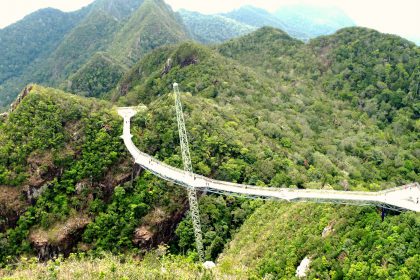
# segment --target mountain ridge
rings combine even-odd
[[[143,262],[146,270],[162,275],[162,260],[183,268],[197,259],[185,190],[134,167],[120,138],[123,121],[115,112],[115,106],[143,104],[148,108],[131,119],[132,140],[139,149],[172,166],[182,167],[172,85],[176,80],[180,89],[194,172],[220,180],[262,186],[369,191],[376,191],[419,180],[420,166],[416,141],[418,137],[418,88],[416,84],[419,64],[419,48],[403,39],[358,27],[345,28],[332,35],[324,36],[305,43],[276,28],[264,27],[254,32],[218,45],[208,46],[190,41],[158,47],[143,56],[120,77],[111,74],[120,64],[106,52],[99,53],[71,79],[81,92],[103,93],[89,89],[91,80],[112,88],[108,101],[82,97],[51,88],[34,86],[13,112],[0,118],[0,260],[4,266],[19,256],[38,256],[43,259],[74,253],[66,261],[60,258],[50,262],[57,276],[69,262],[80,268],[76,259],[91,264],[84,257],[123,252],[124,265],[142,256],[143,252],[156,248],[146,255],[156,266]],[[192,268],[180,278],[208,277],[249,278],[293,278],[300,261],[306,257],[313,260],[308,273],[309,277],[396,278],[416,278],[418,274],[418,241],[416,231],[420,224],[417,214],[388,212],[381,223],[381,209],[373,207],[301,204],[252,200],[246,198],[207,194],[200,197],[199,204],[206,258],[218,262],[213,275],[202,275],[204,270]],[[95,272],[107,276],[132,274],[106,256],[100,263],[112,262],[106,268],[95,266]],[[20,270],[0,269],[0,274],[12,277]],[[32,273],[52,273],[49,264]],[[18,266],[25,270],[35,267],[22,261]],[[94,278],[91,270],[82,276]],[[7,207],[18,202],[24,204]]]
[[[188,38],[183,25],[174,13],[163,1],[157,0],[132,0],[128,1],[116,0],[103,0],[94,2],[90,5],[80,10],[84,13],[81,19],[62,39],[54,48],[50,49],[47,55],[42,59],[31,61],[21,74],[12,77],[0,85],[0,97],[9,95],[8,99],[1,98],[0,106],[6,106],[15,97],[27,83],[35,82],[66,89],[71,89],[71,82],[68,78],[86,64],[93,68],[96,63],[88,63],[95,53],[105,51],[114,59],[116,68],[125,69],[142,56],[154,48],[162,44],[169,44]],[[139,30],[133,27],[140,24],[143,27]],[[96,87],[93,83],[89,87]],[[100,71],[98,68],[91,71]],[[96,86],[103,89],[102,85]]]

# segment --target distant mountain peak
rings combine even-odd
[[[310,38],[316,37],[322,35],[332,34],[339,29],[345,27],[354,26],[355,22],[342,10],[334,6],[322,6],[298,4],[294,5],[290,5],[281,7],[273,14],[279,19],[287,23],[288,26],[304,31],[308,36]]]
[[[119,20],[126,18],[132,14],[136,9],[140,7],[145,0],[98,0],[91,4],[94,11],[103,11]]]

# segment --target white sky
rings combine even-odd
[[[182,8],[198,11],[204,13],[213,13],[229,11],[244,5],[253,5],[271,11],[275,10],[282,5],[301,3],[319,5],[333,5],[338,7],[345,11],[358,25],[372,28],[382,32],[397,34],[404,37],[414,39],[420,39],[420,0],[164,0],[175,10]],[[0,0],[0,29],[22,18],[26,15],[41,8],[50,7],[54,7],[66,11],[76,10],[94,1],[92,0]]]

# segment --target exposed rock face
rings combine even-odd
[[[197,64],[199,63],[199,59],[194,55],[192,55],[187,57],[181,61],[181,67],[185,67],[189,65],[196,64]]]
[[[135,245],[141,248],[145,249],[149,249],[157,246],[162,243],[167,243],[172,240],[174,231],[176,227],[183,217],[188,207],[187,201],[185,201],[182,207],[171,213],[167,212],[160,208],[156,208],[143,218],[143,222],[141,226],[136,229],[132,240]]]
[[[141,167],[135,165],[133,166],[130,159],[124,159],[114,166],[110,168],[101,181],[101,182],[92,184],[94,188],[100,188],[103,193],[105,202],[109,201],[112,196],[114,188],[119,185],[121,185],[132,180],[134,174],[137,176],[142,171],[137,169]]]
[[[150,243],[151,245],[153,242],[153,235],[154,235],[150,226],[146,226],[142,225],[143,226],[138,227],[135,231],[133,239],[133,243],[140,247],[150,247]]]
[[[24,191],[26,195],[28,202],[35,202],[36,198],[38,198],[49,186],[49,184],[45,184],[40,187],[34,186],[30,186],[26,189]]]
[[[7,118],[8,114],[7,112],[2,112],[4,113],[0,113],[0,121],[3,120],[5,120]]]
[[[163,70],[162,71],[161,76],[165,75],[165,74],[169,73],[169,72],[172,68],[172,59],[170,58],[168,58],[166,62]]]
[[[20,190],[16,187],[0,186],[0,232],[4,232],[7,229],[15,225],[19,217],[26,209],[28,205],[21,197],[22,195]]]
[[[334,227],[334,222],[330,222],[323,230],[322,233],[322,237],[326,237],[332,233],[333,231],[334,233],[333,225]]]
[[[299,266],[297,267],[296,271],[296,275],[299,279],[300,278],[306,277],[308,269],[309,269],[310,264],[311,260],[307,257],[305,257],[301,262]]]
[[[79,241],[84,230],[91,220],[87,217],[82,216],[80,217],[73,217],[67,220],[65,224],[58,224],[47,230],[39,229],[34,230],[29,234],[29,239],[37,253],[38,259],[42,261],[56,257],[60,254],[67,256],[75,244]]]
[[[25,87],[21,94],[19,95],[18,96],[15,101],[11,104],[11,106],[10,110],[13,111],[14,111],[23,99],[29,94],[33,87],[34,86],[30,85],[26,87]]]

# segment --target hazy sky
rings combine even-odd
[[[347,13],[358,25],[373,28],[382,32],[397,34],[407,38],[420,39],[420,0],[165,0],[176,10],[183,8],[198,11],[204,13],[212,13],[228,11],[246,4],[253,5],[271,11],[275,10],[282,5],[301,3],[307,3],[317,5],[333,5],[339,7]],[[94,1],[92,0],[0,0],[0,28],[8,25],[20,19],[26,15],[38,9],[46,7],[54,7],[66,11],[70,11],[75,10]]]

